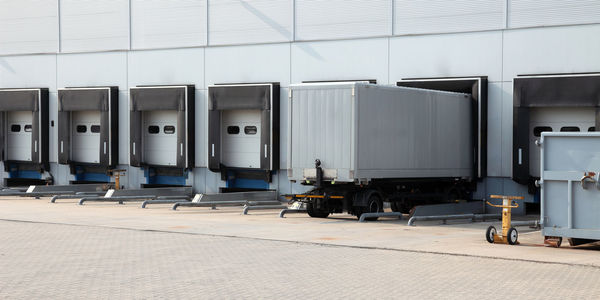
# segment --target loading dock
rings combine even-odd
[[[542,132],[585,132],[594,131],[600,125],[600,101],[600,73],[591,73],[589,74],[561,74],[539,75],[521,75],[514,79],[513,104],[513,137],[512,174],[513,180],[521,184],[528,185],[530,193],[538,196],[539,189],[535,186],[535,182],[540,176],[540,159],[539,148],[534,145],[539,140]]]
[[[195,91],[193,85],[180,85],[176,86],[140,86],[130,88],[130,165],[143,168],[147,182],[143,187],[166,186],[185,186],[188,171],[194,167],[194,129]]]
[[[111,180],[109,173],[118,163],[118,87],[79,87],[58,89],[58,163],[69,165],[71,174],[75,176],[73,183],[107,182]]]
[[[48,105],[49,93],[47,88],[30,88],[26,89],[0,89],[0,145],[1,159],[4,163],[4,168],[8,175],[4,182],[4,186],[27,186],[33,184],[46,184],[51,182],[51,178],[42,178],[42,174],[49,169],[48,137],[49,133]]]
[[[473,135],[473,141],[474,153],[476,153],[476,157],[473,168],[474,174],[473,178],[480,179],[486,177],[487,173],[487,113],[488,91],[488,81],[487,76],[474,76],[472,77],[425,78],[406,78],[397,82],[397,86],[420,88],[434,90],[445,91],[469,94],[473,101],[472,115],[473,117],[473,127],[476,131]]]
[[[208,121],[209,141],[208,145],[209,161],[208,167],[211,171],[220,173],[222,180],[227,181],[227,191],[258,190],[267,190],[273,174],[279,169],[279,112],[280,88],[278,83],[262,83],[258,84],[221,84],[208,87]]]

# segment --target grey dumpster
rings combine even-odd
[[[543,226],[542,233],[546,241],[553,239],[558,241],[558,246],[563,238],[568,238],[571,245],[576,245],[600,240],[600,133],[592,132],[543,132],[538,144],[541,149],[541,166],[540,170],[541,180],[537,182],[541,188],[541,202],[540,221]]]

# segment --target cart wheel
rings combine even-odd
[[[517,244],[518,237],[518,233],[516,229],[517,228],[511,227],[508,232],[507,240],[510,245],[514,245]]]
[[[493,226],[489,226],[486,231],[486,240],[490,243],[494,243],[494,236],[495,236],[497,232],[495,227]]]
[[[559,237],[557,242],[556,244],[556,248],[559,248],[561,246],[562,242],[562,237]]]

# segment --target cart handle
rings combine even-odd
[[[513,201],[514,205],[505,206],[503,205],[497,205],[493,204],[488,201],[486,201],[487,204],[493,207],[504,208],[518,208],[519,206],[517,202]]]

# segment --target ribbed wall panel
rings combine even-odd
[[[161,1],[153,1],[131,0],[131,14],[132,48],[136,49],[153,48],[163,48],[180,47],[201,46],[206,45],[206,14],[207,4],[206,0],[183,0]]]
[[[46,53],[58,51],[58,5],[56,0],[4,0],[0,2],[0,54]]]
[[[506,0],[509,1],[508,16],[508,23],[511,28],[540,26],[578,24],[600,23],[600,1],[596,0]]]
[[[437,33],[502,29],[505,25],[505,2],[500,0],[480,0],[476,1],[468,0],[455,0],[451,1],[447,0],[395,0],[394,7],[394,34],[400,35],[409,34]]]
[[[65,52],[91,51],[106,50],[121,50],[129,48],[129,0],[99,0],[91,1],[69,0],[61,0],[60,5],[60,10],[61,50]]]
[[[372,0],[368,1],[360,0],[296,0],[296,40],[308,40],[354,38],[376,36],[390,35],[392,25],[391,0]]]
[[[221,0],[219,1],[211,1],[209,7],[209,44],[214,45],[233,44],[279,42],[288,41],[292,39],[292,32],[293,20],[292,15],[293,4],[292,0],[249,0],[245,1],[233,0]]]

